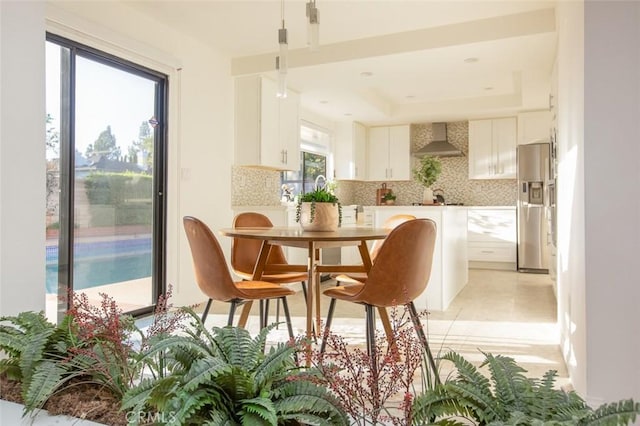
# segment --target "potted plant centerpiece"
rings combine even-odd
[[[314,190],[300,195],[296,207],[296,222],[299,222],[303,229],[309,231],[336,231],[341,224],[342,216],[342,209],[337,197],[333,191],[334,186],[328,184],[325,177],[321,175],[316,178]],[[320,178],[324,180],[324,185],[320,187],[319,182]]]
[[[423,194],[423,204],[433,204],[433,192],[431,188],[441,173],[441,163],[438,157],[434,157],[426,155],[420,159],[419,164],[420,165],[413,170],[413,175],[416,180],[425,187]]]
[[[396,196],[391,192],[387,192],[383,197],[383,199],[387,205],[393,205],[395,204]]]

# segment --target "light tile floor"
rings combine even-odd
[[[553,289],[553,284],[548,275],[477,269],[470,269],[468,285],[462,290],[446,311],[430,313],[426,322],[431,348],[434,353],[443,353],[454,350],[476,365],[484,359],[483,351],[513,357],[520,366],[527,370],[528,377],[541,377],[547,370],[556,370],[558,374],[557,386],[569,386],[568,374],[559,347],[559,336],[556,324],[556,300]],[[332,331],[344,337],[350,345],[364,345],[364,310],[361,306],[338,301]],[[303,297],[298,293],[289,300],[295,332],[303,334],[305,325]],[[212,314],[207,321],[208,326],[226,324],[228,304],[214,303]],[[270,339],[287,340],[286,326],[282,325],[271,333]],[[257,306],[253,306],[248,329],[254,332],[258,329]],[[332,286],[336,283],[330,280],[323,283],[322,288]],[[328,299],[324,298],[322,311],[325,315]],[[271,311],[273,322],[276,309],[272,306]]]

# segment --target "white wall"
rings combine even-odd
[[[45,222],[44,217],[45,201],[44,56],[44,4],[39,2],[16,2],[0,1],[0,261],[0,315],[13,315],[25,310],[45,310]]]
[[[640,2],[588,2],[559,2],[557,15],[559,32],[558,67],[558,140],[559,146],[558,223],[558,313],[564,354],[574,387],[591,405],[631,397],[640,400],[640,317],[637,312],[640,298],[636,265],[640,246],[640,52]]]
[[[585,5],[584,118],[585,216],[586,340],[586,396],[595,399],[611,400],[633,396],[640,400],[640,317],[637,310],[640,305],[640,280],[637,267],[640,245],[640,2],[586,1]],[[615,179],[614,187],[608,177]]]
[[[214,230],[230,225],[232,218],[230,206],[230,182],[233,157],[233,91],[229,59],[202,44],[140,14],[122,2],[47,2],[27,2],[0,2],[2,13],[2,27],[1,160],[0,255],[2,300],[0,313],[4,315],[24,310],[43,309],[45,272],[44,241],[45,160],[44,99],[44,57],[45,17],[46,29],[79,39],[83,42],[169,74],[169,107],[168,188],[168,282],[174,286],[173,303],[180,305],[204,300],[193,280],[191,256],[181,222],[183,214],[201,217]],[[228,253],[230,241],[220,240]]]

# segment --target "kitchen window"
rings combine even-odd
[[[330,161],[330,143],[331,135],[327,130],[306,122],[304,122],[300,127],[300,167],[298,171],[287,171],[281,173],[282,193],[283,201],[292,201],[295,195],[312,191],[314,188],[316,178],[321,175],[327,177],[327,170],[331,170],[327,162]]]

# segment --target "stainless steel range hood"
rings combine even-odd
[[[447,141],[447,130],[446,123],[432,123],[432,131],[433,141],[411,154],[418,156],[428,155],[442,157],[460,157],[464,155],[462,151]]]

